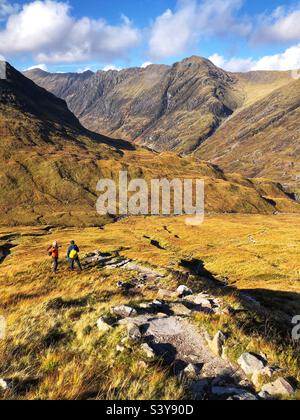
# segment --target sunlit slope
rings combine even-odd
[[[270,178],[287,184],[292,191],[299,191],[298,178],[300,171],[300,127],[299,123],[300,111],[300,80],[296,80],[283,87],[276,90],[272,94],[239,112],[228,121],[207,141],[197,151],[197,156],[212,161],[227,170],[241,173],[245,176]]]
[[[100,217],[96,211],[97,192],[96,186],[100,177],[118,180],[119,170],[128,170],[129,179],[142,177],[148,180],[160,178],[198,178],[205,179],[206,201],[206,210],[218,212],[271,213],[278,210],[289,212],[299,211],[299,206],[285,195],[279,186],[274,185],[271,197],[252,181],[235,175],[226,175],[217,167],[192,157],[183,158],[171,153],[158,154],[147,150],[137,149],[127,141],[115,140],[92,133],[83,128],[66,106],[64,102],[40,88],[8,65],[8,79],[0,81],[0,127],[1,139],[0,162],[0,181],[1,193],[0,204],[2,224],[37,224],[46,223],[58,225],[97,225],[105,222],[106,218]]]

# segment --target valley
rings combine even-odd
[[[48,224],[60,226],[92,226],[104,224],[112,220],[109,216],[101,217],[96,212],[97,193],[96,188],[98,181],[103,178],[117,180],[117,174],[122,170],[128,171],[129,179],[142,178],[148,182],[152,179],[203,179],[205,183],[206,212],[237,213],[255,213],[272,214],[276,212],[299,213],[300,205],[292,197],[285,193],[279,184],[263,179],[248,179],[236,174],[224,173],[219,167],[192,156],[182,156],[169,152],[157,153],[123,140],[118,140],[96,134],[85,129],[69,110],[64,102],[35,84],[8,65],[8,80],[0,80],[0,108],[1,112],[0,125],[1,142],[0,159],[0,185],[2,193],[0,197],[1,225],[19,225]]]
[[[290,71],[254,71],[246,73],[231,73],[218,68],[210,61],[201,57],[193,56],[171,66],[159,65],[152,65],[144,69],[135,68],[118,71],[99,71],[95,73],[89,71],[82,74],[51,74],[38,69],[24,73],[39,85],[67,101],[68,105],[84,126],[94,131],[103,133],[113,138],[123,138],[137,145],[142,145],[159,152],[170,151],[186,155],[192,154],[203,160],[215,163],[228,172],[236,172],[248,177],[268,178],[285,185],[289,191],[298,194],[299,156],[299,133],[297,116],[299,112],[299,80],[294,80]]]
[[[0,319],[5,321],[5,333],[0,340],[0,399],[66,400],[156,400],[299,399],[299,345],[292,337],[293,319],[299,312],[299,228],[300,206],[294,181],[298,163],[297,122],[299,81],[290,82],[288,73],[268,72],[230,75],[207,60],[193,57],[173,66],[158,66],[115,72],[52,75],[34,70],[28,75],[42,77],[37,82],[67,100],[73,114],[65,102],[31,81],[7,63],[6,78],[0,80],[0,212]],[[153,179],[203,179],[205,183],[205,218],[203,224],[188,224],[185,217],[98,215],[96,209],[98,180],[102,178],[117,182],[120,171],[128,172],[128,180],[143,179],[150,185]],[[65,257],[71,239],[79,245],[83,272],[69,271]],[[60,248],[58,272],[53,275],[47,249],[56,240]],[[251,167],[248,163],[259,142],[260,153]],[[139,137],[133,137],[138,125],[141,131]],[[80,115],[82,105],[88,113]],[[93,90],[95,97],[85,96]],[[95,113],[102,112],[101,120]]]

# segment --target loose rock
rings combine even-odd
[[[175,303],[170,305],[170,308],[174,315],[179,316],[190,316],[192,312],[190,309],[189,309],[184,305],[180,303]]]
[[[198,365],[193,364],[189,364],[184,370],[184,374],[186,378],[196,380],[199,375],[202,369],[202,365],[201,367]]]
[[[113,326],[115,322],[115,319],[107,317],[100,317],[97,322],[97,326],[100,332],[106,332],[113,329]]]
[[[139,342],[142,338],[142,335],[139,327],[135,325],[128,325],[128,336],[131,340],[135,342]]]
[[[121,306],[112,308],[112,313],[121,317],[124,318],[137,316],[137,312],[134,308],[127,306],[123,305]]]
[[[184,285],[182,285],[177,288],[177,293],[179,297],[190,296],[188,295],[193,295],[193,291],[191,289]]]
[[[290,382],[283,378],[279,378],[274,382],[266,385],[262,388],[262,392],[264,392],[270,395],[271,396],[290,396],[294,394],[295,390],[295,389],[291,384]]]
[[[261,386],[261,382],[264,378],[265,377],[271,378],[277,373],[281,371],[281,369],[276,367],[270,367],[268,366],[263,369],[259,371],[254,372],[253,376],[252,377],[252,381],[256,388],[258,388]]]
[[[146,343],[144,343],[141,347],[141,348],[145,354],[145,356],[149,359],[153,359],[157,356],[156,355],[153,349]]]
[[[252,375],[256,372],[261,370],[264,369],[267,364],[266,360],[265,360],[260,356],[250,353],[245,353],[238,359],[238,363],[243,371],[248,375]]]
[[[164,302],[159,300],[154,300],[152,304],[152,306],[158,307],[162,307],[164,304]]]

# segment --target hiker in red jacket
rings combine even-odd
[[[52,268],[53,273],[56,273],[58,268],[59,251],[59,247],[57,242],[53,242],[53,243],[48,249],[49,256],[51,256],[53,261]]]

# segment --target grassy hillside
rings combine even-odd
[[[154,178],[204,178],[206,182],[206,210],[218,212],[271,213],[275,211],[298,212],[300,206],[288,198],[278,186],[274,185],[271,194],[265,192],[252,181],[236,176],[224,174],[219,168],[192,157],[183,158],[171,153],[159,154],[137,148],[125,141],[115,140],[90,132],[83,128],[66,106],[64,102],[35,85],[8,65],[8,80],[0,80],[0,129],[1,139],[0,162],[0,185],[2,193],[0,199],[1,225],[49,224],[74,226],[79,225],[97,225],[105,223],[108,218],[100,217],[96,212],[97,191],[96,186],[100,178],[118,179],[119,170],[128,170],[130,179],[140,177],[150,180]]]
[[[284,375],[293,375],[299,379],[299,351],[288,339],[291,329],[290,318],[299,312],[299,240],[299,216],[223,216],[207,217],[203,226],[187,227],[183,218],[134,218],[107,226],[102,230],[93,228],[81,229],[1,228],[0,233],[0,246],[10,239],[13,246],[11,253],[0,265],[0,284],[1,288],[0,309],[7,321],[7,339],[0,343],[0,376],[13,381],[16,387],[16,394],[0,393],[0,398],[59,399],[180,399],[189,397],[186,385],[172,374],[170,368],[158,360],[149,361],[136,345],[122,353],[116,349],[127,333],[122,326],[105,333],[98,331],[96,324],[100,316],[109,314],[111,307],[124,303],[137,307],[143,302],[150,302],[157,297],[158,288],[173,290],[182,282],[179,272],[185,272],[187,267],[202,266],[198,276],[191,276],[188,285],[196,291],[209,291],[222,299],[225,308],[230,306],[236,309],[235,315],[197,315],[193,322],[200,331],[205,326],[210,332],[223,331],[229,336],[230,357],[248,351],[266,354],[270,362],[285,368]],[[117,286],[117,281],[133,281],[139,273],[120,269],[90,268],[79,274],[67,271],[64,255],[69,239],[75,239],[81,247],[81,256],[96,249],[106,252],[119,251],[120,255],[164,273],[166,277],[147,283],[135,293],[125,294]],[[59,273],[54,277],[50,271],[50,261],[45,249],[55,239],[63,246]],[[247,306],[241,299],[242,292],[259,301],[267,312],[252,304]],[[273,317],[285,326],[282,331],[273,324]],[[220,287],[220,282],[226,282],[230,287]]]
[[[210,160],[227,170],[237,172],[250,177],[267,177],[284,183],[293,191],[299,191],[298,178],[300,167],[299,154],[299,143],[300,133],[299,129],[300,95],[300,80],[291,82],[287,85],[276,90],[271,94],[239,112],[228,121],[207,141],[197,150],[196,155],[204,159]]]
[[[252,72],[240,73],[234,73],[238,80],[239,89],[242,90],[244,97],[243,104],[240,109],[247,107],[264,98],[271,94],[273,91],[290,83],[292,80],[290,71],[250,71]],[[240,110],[238,108],[237,112]]]
[[[198,57],[191,57],[171,66],[152,65],[144,69],[135,68],[118,71],[76,74],[51,74],[37,69],[25,73],[35,82],[60,97],[66,100],[70,108],[85,126],[95,131],[104,133],[114,138],[124,138],[134,143],[147,146],[157,151],[173,151],[184,154],[196,153],[201,159],[210,160],[222,166],[228,172],[238,172],[245,176],[273,179],[288,185],[294,191],[300,189],[295,183],[299,173],[298,150],[299,133],[298,129],[299,83],[292,80],[290,71],[254,71],[246,73],[230,73],[216,67],[208,60]]]

